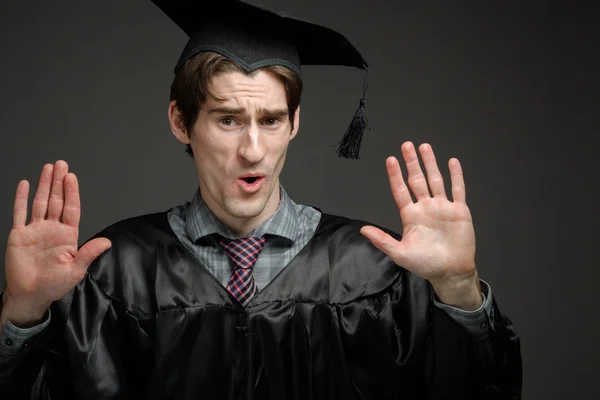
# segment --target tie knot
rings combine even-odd
[[[248,237],[234,240],[223,238],[220,240],[220,244],[226,251],[235,269],[236,268],[252,268],[264,246],[266,242],[266,238],[264,237]]]

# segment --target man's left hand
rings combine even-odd
[[[395,157],[389,157],[386,161],[387,171],[393,197],[399,209],[403,230],[402,240],[398,241],[388,234],[373,226],[364,226],[360,232],[398,265],[429,281],[442,302],[466,310],[475,310],[481,306],[482,298],[475,263],[475,235],[470,211],[466,203],[465,187],[461,165],[455,157],[448,162],[451,177],[452,201],[447,198],[443,178],[438,168],[432,148],[429,144],[421,144],[419,150],[427,175],[423,175],[415,148],[411,142],[405,142],[400,149],[408,172],[408,186],[405,184],[399,162]],[[416,201],[411,198],[411,190]]]

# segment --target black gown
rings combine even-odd
[[[124,220],[96,235],[108,237],[114,245],[93,263],[84,279],[68,296],[52,305],[51,324],[27,351],[0,369],[0,399],[299,399],[519,399],[521,395],[521,356],[518,336],[510,320],[501,314],[494,300],[494,330],[488,342],[478,344],[466,331],[433,305],[433,292],[428,282],[397,266],[358,232],[364,222],[323,214],[314,236],[284,270],[243,308],[176,238],[164,212]]]

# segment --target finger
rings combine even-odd
[[[428,197],[430,197],[427,182],[419,164],[419,161],[414,146],[411,142],[406,142],[402,145],[401,149],[408,173],[408,183],[417,200]]]
[[[434,197],[446,198],[446,191],[445,191],[443,178],[439,170],[433,150],[430,144],[424,143],[418,148],[425,167],[430,191]]]
[[[81,211],[79,190],[78,181],[76,175],[72,173],[68,173],[64,180],[65,184],[64,191],[65,189],[65,202],[62,217],[62,222],[72,227],[77,228],[79,224]]]
[[[466,203],[466,193],[464,179],[463,175],[462,168],[458,159],[453,158],[449,160],[449,167],[451,179],[452,189],[452,193],[453,201],[458,202]]]
[[[398,265],[403,265],[405,260],[404,251],[404,245],[402,242],[395,239],[390,235],[378,228],[371,226],[366,226],[361,228],[360,233],[368,239],[369,239],[374,246],[383,252]]]
[[[404,181],[398,160],[394,157],[388,157],[386,161],[386,167],[392,194],[397,206],[401,209],[407,205],[412,203],[412,199],[409,190]]]
[[[84,244],[79,250],[75,258],[75,262],[78,267],[85,269],[87,269],[92,262],[101,254],[107,250],[111,247],[111,242],[106,238],[96,238]]]
[[[68,166],[66,162],[61,160],[62,161],[57,161],[54,168],[52,185],[48,205],[48,213],[47,218],[50,220],[54,220],[58,221],[62,215],[65,198],[64,189],[64,181],[68,171]]]
[[[31,221],[42,219],[46,217],[48,202],[52,181],[54,166],[53,164],[46,164],[43,168],[41,173],[39,182],[33,202],[32,207],[32,212]]]
[[[28,200],[29,190],[29,182],[26,180],[21,180],[18,185],[16,192],[14,205],[13,224],[13,228],[21,227],[25,225],[27,217]]]

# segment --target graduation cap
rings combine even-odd
[[[364,110],[367,85],[367,63],[355,47],[341,34],[329,28],[283,14],[246,1],[234,0],[152,0],[166,15],[188,35],[189,39],[175,67],[176,74],[188,60],[201,52],[214,52],[224,56],[248,72],[271,65],[280,65],[290,68],[301,78],[301,65],[334,65],[355,67],[365,70],[363,93],[358,109],[344,136],[338,146],[337,153],[340,157],[358,159],[362,137],[367,125],[367,120]]]

